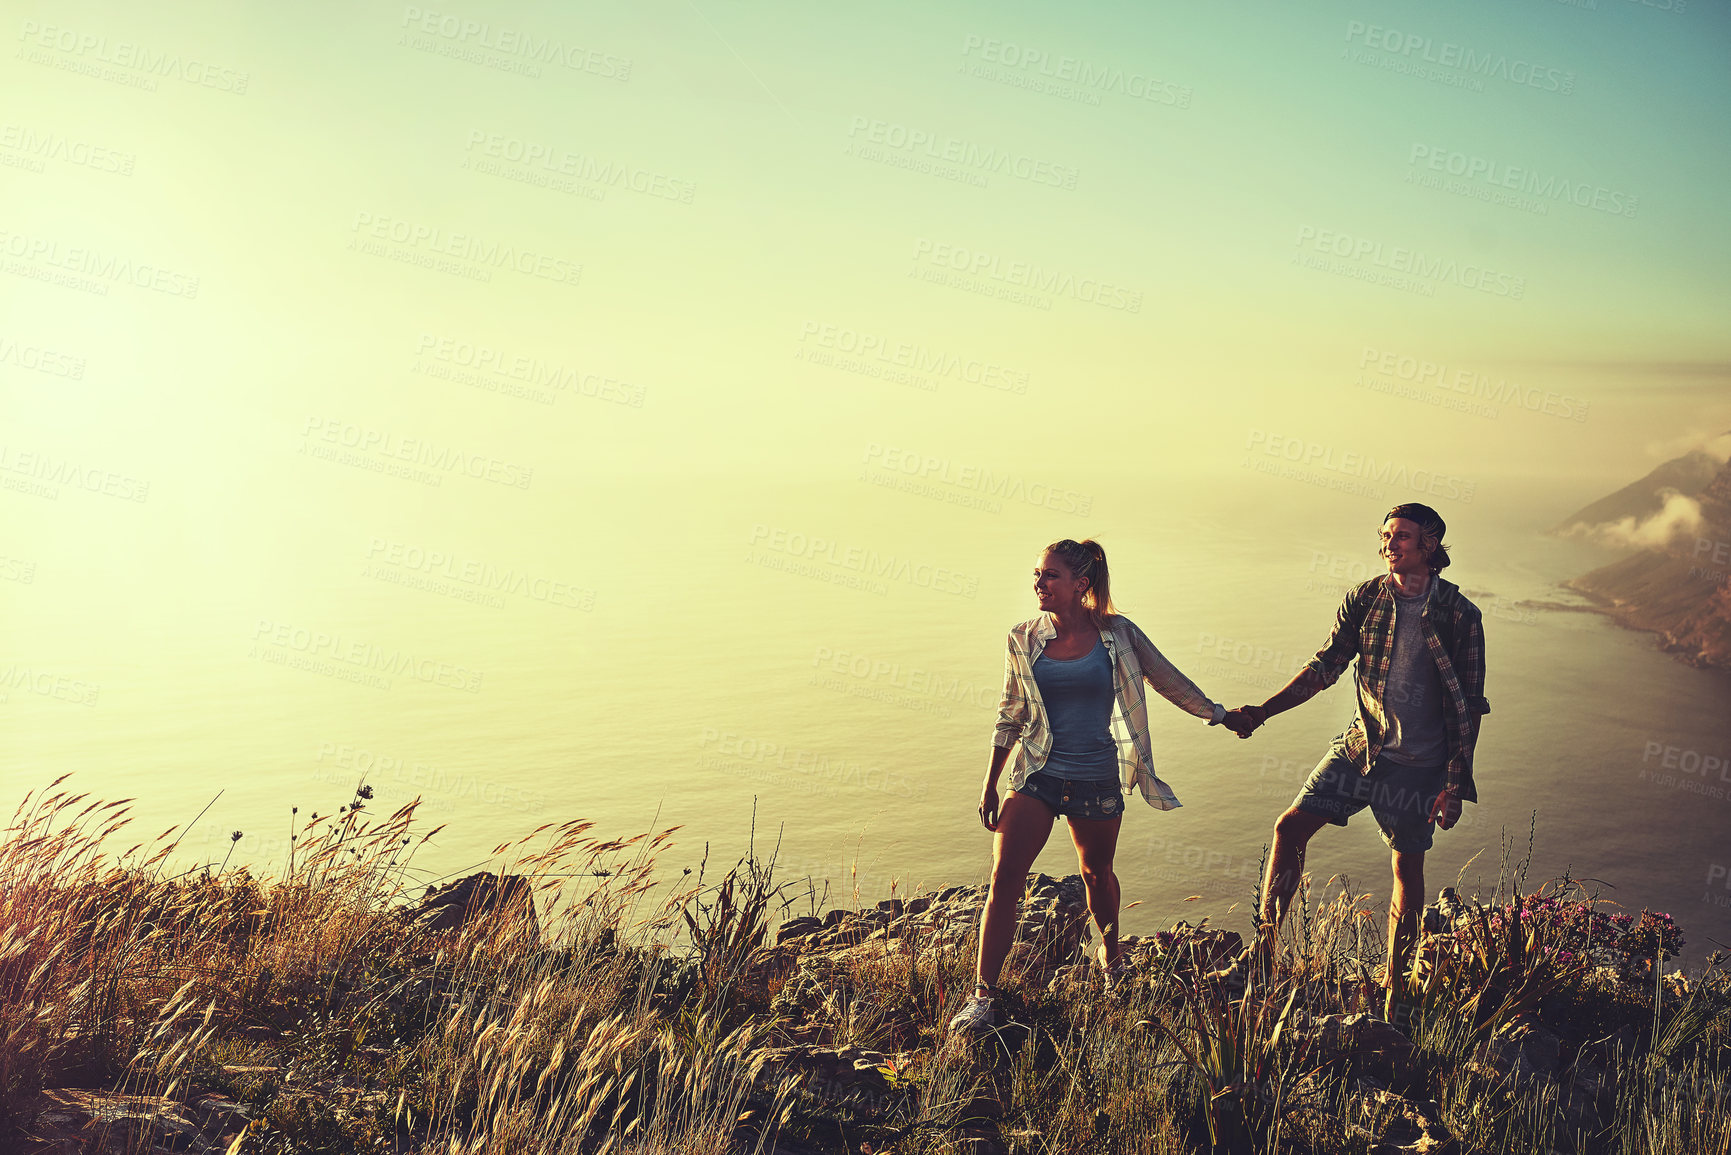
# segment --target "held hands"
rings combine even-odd
[[[1267,713],[1261,706],[1247,705],[1227,711],[1222,720],[1222,725],[1231,730],[1241,739],[1247,738],[1266,721]]]

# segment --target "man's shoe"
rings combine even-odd
[[[1410,1036],[1422,1005],[1404,992],[1391,987],[1385,988],[1383,1014],[1383,1020]]]
[[[994,1026],[995,1018],[991,988],[976,987],[964,1004],[963,1008],[950,1020],[949,1027],[950,1032],[964,1031],[969,1032],[988,1030]]]

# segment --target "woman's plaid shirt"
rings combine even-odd
[[[1342,602],[1329,640],[1306,666],[1322,678],[1331,687],[1356,656],[1358,699],[1355,717],[1344,736],[1346,748],[1362,774],[1367,774],[1381,750],[1388,727],[1387,685],[1395,639],[1396,605],[1385,574],[1354,587]],[[1481,611],[1452,583],[1433,575],[1421,614],[1421,629],[1447,695],[1446,737],[1448,746],[1447,786],[1464,800],[1477,802],[1471,769],[1481,715],[1490,711],[1484,695],[1485,661]],[[1439,615],[1448,615],[1453,648],[1445,646],[1433,625]],[[1358,627],[1353,624],[1355,602],[1364,597],[1372,598]]]
[[[1118,745],[1121,787],[1127,793],[1136,786],[1150,805],[1166,811],[1181,806],[1172,789],[1154,773],[1143,679],[1182,710],[1218,725],[1227,710],[1212,700],[1165,658],[1134,623],[1121,615],[1111,618],[1099,633],[1112,661],[1115,699],[1111,730]],[[1009,632],[1005,664],[1005,684],[994,734],[995,747],[1017,747],[1011,761],[1008,789],[1017,789],[1047,761],[1053,735],[1031,668],[1057,630],[1048,613],[1017,625]]]

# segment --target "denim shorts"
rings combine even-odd
[[[1368,775],[1360,774],[1354,760],[1347,755],[1344,744],[1337,739],[1310,775],[1292,806],[1344,827],[1350,817],[1369,806],[1387,844],[1396,852],[1423,852],[1432,848],[1434,825],[1430,818],[1431,805],[1447,784],[1446,764],[1412,766],[1379,757]]]
[[[1121,817],[1124,807],[1124,796],[1117,777],[1103,780],[1082,780],[1061,778],[1043,771],[1036,771],[1015,791],[1040,800],[1056,814],[1081,820],[1104,820]]]

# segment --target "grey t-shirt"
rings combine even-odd
[[[1384,703],[1389,718],[1382,754],[1392,761],[1410,765],[1441,765],[1448,759],[1443,700],[1444,687],[1422,631],[1421,614],[1433,584],[1424,594],[1409,598],[1392,589],[1396,606],[1395,636]]]

